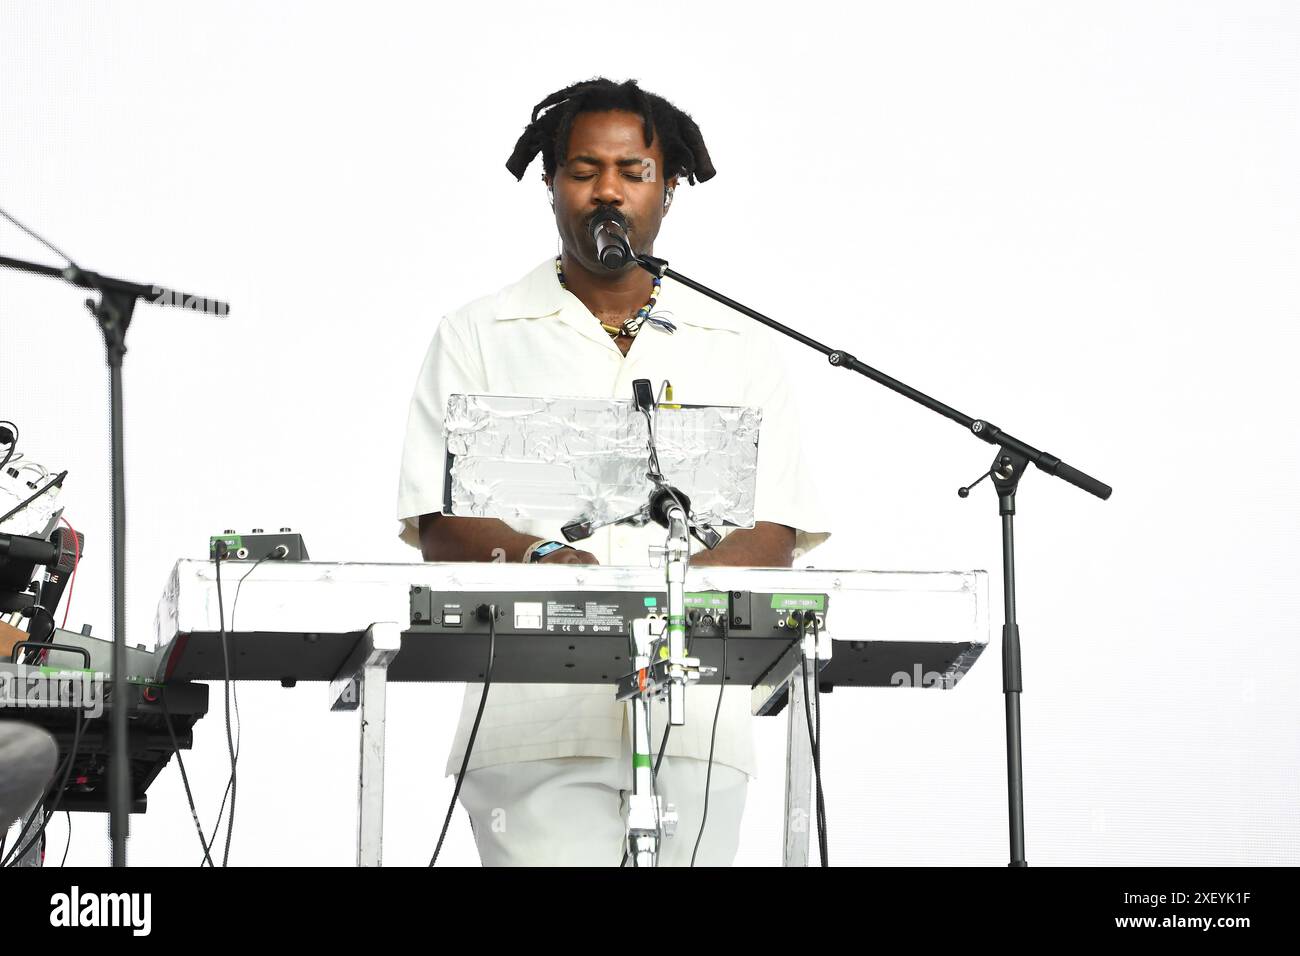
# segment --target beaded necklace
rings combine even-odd
[[[670,333],[675,331],[675,324],[659,316],[651,317],[651,312],[659,295],[661,286],[661,278],[655,275],[649,300],[634,316],[624,321],[623,326],[614,326],[601,322],[601,327],[613,337],[624,336],[630,338],[635,337],[644,323],[648,321],[652,325]],[[557,277],[561,288],[566,289],[561,257],[557,256],[555,262]]]

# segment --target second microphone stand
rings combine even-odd
[[[171,306],[224,317],[230,309],[226,303],[150,285],[131,282],[94,273],[72,264],[64,270],[0,255],[0,266],[64,281],[99,294],[99,300],[87,299],[84,303],[95,318],[103,334],[110,380],[112,537],[113,565],[113,639],[111,687],[109,786],[111,860],[114,867],[125,867],[131,784],[127,724],[129,701],[126,677],[125,566],[126,514],[122,385],[122,365],[126,351],[125,339],[137,301],[143,299],[155,305]]]

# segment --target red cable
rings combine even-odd
[[[69,582],[67,601],[65,605],[65,612],[61,628],[65,628],[70,610],[77,569],[79,565],[80,555],[79,539],[75,530],[65,517],[60,514],[60,520],[67,526],[73,537],[74,545],[74,565]]]

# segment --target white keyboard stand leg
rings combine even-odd
[[[387,668],[400,649],[401,629],[395,621],[372,624],[330,685],[331,711],[360,710],[360,756],[358,786],[357,865],[379,867],[382,862],[386,696]]]
[[[44,811],[43,805],[39,802],[21,819],[26,831],[21,840],[24,845],[31,841],[40,826]],[[14,858],[13,866],[21,868],[42,868],[42,848],[40,840],[36,840],[32,845],[23,855]],[[19,831],[24,829],[20,826]]]
[[[676,811],[671,812],[671,826],[665,818],[670,813],[654,789],[651,747],[648,723],[650,701],[640,698],[634,698],[628,701],[627,715],[633,726],[633,790],[629,798],[629,809],[626,821],[625,848],[632,867],[655,867],[662,851],[662,840],[675,829]]]
[[[787,723],[787,753],[783,866],[808,866],[812,861],[809,846],[810,835],[817,830],[813,788],[815,773],[810,728],[817,725],[819,698],[815,681],[819,680],[819,665],[824,669],[833,654],[833,644],[819,612],[814,625],[811,618],[806,619],[803,639],[794,658],[796,663],[788,680]],[[804,671],[807,675],[807,694],[804,689]]]
[[[785,817],[783,855],[783,865],[789,867],[806,867],[810,861],[810,832],[816,827],[812,801],[813,760],[805,710],[803,686],[800,672],[796,670],[789,680],[789,692],[787,706],[787,742],[785,788]],[[815,721],[817,701],[815,694],[811,694],[809,702]]]

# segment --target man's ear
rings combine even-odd
[[[668,178],[665,182],[663,212],[664,216],[668,213],[677,183],[677,177],[673,176]]]

